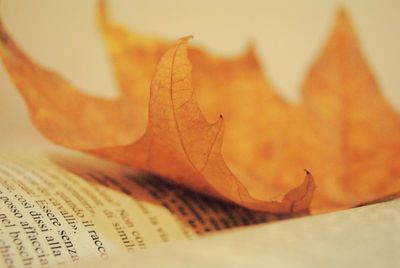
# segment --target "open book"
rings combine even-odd
[[[189,191],[171,186],[148,174],[137,173],[122,167],[76,153],[57,152],[30,155],[18,153],[2,154],[0,158],[0,261],[2,267],[99,267],[143,265],[142,267],[166,265],[173,267],[199,267],[220,265],[228,267],[254,267],[269,265],[295,267],[346,267],[349,263],[354,267],[380,267],[383,262],[388,268],[400,263],[399,244],[400,200],[323,215],[282,221],[265,225],[257,225],[223,233],[215,232],[223,229],[278,220],[276,215],[252,211],[224,202],[207,198]],[[199,234],[210,233],[199,240]]]
[[[123,168],[78,154],[57,154],[27,155],[7,153],[1,156],[0,164],[1,236],[1,255],[5,264],[16,267],[64,267],[69,264],[90,260],[102,260],[124,251],[135,253],[160,244],[167,244],[176,240],[190,240],[203,233],[212,232],[232,227],[236,227],[270,221],[278,219],[275,215],[247,210],[228,203],[211,199],[163,182],[148,174],[136,173]]]

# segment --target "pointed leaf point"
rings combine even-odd
[[[350,18],[349,14],[347,10],[344,6],[342,6],[338,8],[337,13],[337,21],[348,22],[350,22]]]
[[[107,1],[103,0],[99,0],[97,4],[97,19],[100,25],[107,25],[109,21],[109,17],[107,7]]]
[[[347,11],[344,7],[340,7],[337,12],[335,24],[334,31],[344,31],[355,35],[353,24],[351,19]]]
[[[189,40],[194,38],[194,36],[193,35],[189,35],[184,37],[183,37],[178,40],[178,42],[188,42]]]

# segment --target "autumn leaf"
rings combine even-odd
[[[399,165],[395,154],[400,151],[399,140],[399,118],[382,97],[371,73],[360,51],[356,35],[346,12],[339,10],[333,31],[325,47],[303,86],[303,99],[299,105],[291,105],[278,95],[269,84],[262,71],[252,48],[241,58],[229,61],[213,57],[196,49],[188,50],[194,65],[193,84],[199,100],[199,105],[207,118],[213,119],[221,112],[224,116],[225,125],[223,155],[231,170],[239,176],[251,194],[261,199],[265,197],[265,188],[283,191],[290,185],[294,185],[301,174],[302,169],[306,167],[313,171],[319,186],[313,205],[313,211],[325,211],[353,206],[389,195],[399,190]],[[109,48],[111,58],[118,67],[118,58],[124,59],[132,64],[139,61],[137,55],[132,56],[132,51],[146,51],[145,55],[154,55],[165,46],[166,42],[133,33],[111,23],[108,18],[103,1],[99,7],[99,20],[102,31]],[[357,145],[350,144],[345,148],[351,137],[355,140],[369,135],[369,140],[364,140],[364,146],[370,146],[368,150],[351,157]],[[364,116],[364,122],[346,122],[351,119],[350,111],[356,111],[359,116]],[[157,61],[147,58],[141,65],[155,66]],[[137,47],[144,40],[151,40],[153,45]],[[113,47],[123,47],[116,56]],[[348,117],[337,117],[339,111]],[[343,105],[347,98],[350,106]],[[354,125],[351,129],[345,130],[347,126]],[[330,114],[336,115],[335,119],[328,116]],[[364,108],[359,107],[358,103],[363,104]],[[352,97],[350,92],[357,92]],[[157,50],[150,50],[158,46]],[[375,106],[375,110],[368,109]],[[337,104],[331,105],[334,100]],[[319,84],[315,85],[317,78]]]
[[[0,29],[1,44],[0,51],[3,62],[28,106],[33,122],[44,135],[58,144],[83,151],[158,174],[168,180],[207,194],[232,201],[249,208],[279,213],[308,212],[315,187],[313,179],[308,172],[303,183],[289,192],[298,182],[303,168],[311,169],[319,187],[312,204],[312,212],[321,212],[355,206],[399,191],[400,164],[395,156],[400,150],[400,118],[384,101],[362,56],[353,30],[345,11],[340,11],[332,34],[320,57],[312,68],[303,88],[303,101],[298,105],[290,105],[274,91],[263,74],[252,47],[243,56],[236,59],[221,59],[193,47],[187,52],[187,37],[173,44],[133,33],[111,23],[107,16],[104,2],[99,3],[99,24],[107,46],[122,95],[116,100],[107,100],[86,96],[59,76],[31,61],[17,46],[2,25]],[[191,66],[186,53],[194,64],[193,81]]]
[[[1,25],[2,46],[1,51],[3,62],[28,105],[33,122],[43,134],[58,144],[110,159],[160,175],[169,180],[200,192],[235,202],[249,208],[279,213],[307,213],[315,187],[311,174],[307,174],[304,183],[285,194],[277,196],[272,186],[267,201],[254,199],[239,180],[234,176],[226,165],[221,153],[223,134],[222,115],[216,123],[209,124],[198,107],[191,83],[191,65],[187,57],[187,38],[179,41],[166,52],[159,63],[152,81],[148,124],[144,135],[136,143],[132,137],[131,126],[141,122],[134,117],[129,119],[129,114],[140,112],[141,106],[136,112],[136,107],[132,105],[130,92],[133,88],[122,88],[120,98],[114,101],[85,96],[58,75],[37,65],[21,52]],[[102,133],[94,137],[100,126]],[[200,58],[211,58],[204,53]],[[119,133],[118,137],[113,137],[113,132]],[[208,60],[202,62],[207,67]],[[111,54],[115,51],[111,46]]]

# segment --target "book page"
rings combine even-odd
[[[81,262],[105,260],[114,255],[119,255],[123,252],[136,253],[155,245],[166,244],[176,240],[190,240],[197,237],[201,234],[223,229],[275,220],[279,217],[263,213],[250,211],[221,201],[213,200],[165,183],[153,176],[137,172],[109,163],[75,153],[68,156],[61,154],[33,155],[5,154],[0,157],[0,267],[64,267]]]
[[[117,260],[110,260],[96,266],[98,268],[109,267],[110,263],[119,267],[130,267],[134,261],[136,267],[278,267],[399,267],[400,261],[400,237],[397,233],[400,229],[400,200],[393,201],[321,215],[294,219],[287,221],[261,225],[211,236],[190,243],[184,242],[174,244],[169,247],[159,247],[137,255],[134,258],[130,256],[121,257]],[[91,267],[89,262],[85,267]]]

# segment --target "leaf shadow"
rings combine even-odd
[[[84,161],[79,157],[65,155],[63,154],[52,153],[48,155],[49,159],[59,167],[77,176],[91,185],[113,191],[133,199],[133,203],[140,207],[143,213],[144,217],[148,217],[149,223],[151,226],[151,215],[146,215],[149,207],[155,206],[170,214],[193,233],[199,235],[234,228],[292,218],[299,215],[278,215],[266,212],[258,211],[253,211],[230,202],[220,200],[197,193],[180,186],[171,184],[154,175],[145,172],[139,171],[110,162],[83,155]],[[138,217],[141,215],[133,215],[133,217]]]

